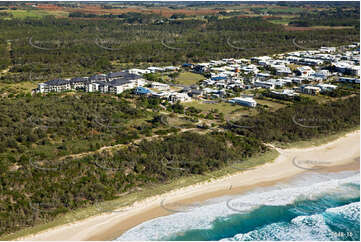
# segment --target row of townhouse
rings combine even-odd
[[[332,75],[332,73],[328,70],[323,69],[316,71],[310,67],[308,66],[302,66],[296,68],[295,72],[298,76],[306,78],[310,80],[317,81],[321,81],[326,79]]]
[[[312,66],[321,65],[325,62],[324,60],[308,58],[303,58],[291,56],[290,56],[285,59],[291,63],[302,65],[307,65]]]
[[[135,88],[134,93],[138,95],[145,95],[167,100],[174,103],[177,102],[184,102],[191,101],[191,97],[186,93],[170,91],[167,91],[155,92],[147,88],[139,86],[140,87]]]
[[[167,66],[165,67],[149,67],[146,69],[140,69],[136,68],[130,69],[127,71],[132,74],[142,75],[151,73],[164,72],[173,71],[177,71],[181,68],[174,66]]]
[[[280,96],[283,97],[281,96],[294,97],[299,95],[294,91],[296,90],[287,89],[285,89],[281,91],[271,91],[270,93],[276,96],[276,97],[278,96]]]
[[[339,62],[337,62],[332,64],[335,68],[336,71],[344,74],[356,76],[360,76],[360,67],[359,65],[355,65],[351,62],[343,61]]]
[[[337,89],[337,87],[336,85],[320,83],[321,84],[313,85],[303,85],[294,89],[295,90],[298,92],[311,95],[316,95],[320,93],[321,92],[325,92],[332,91]]]
[[[360,84],[360,78],[355,78],[345,77],[341,77],[337,80],[340,82],[347,83],[351,83]]]
[[[254,87],[259,87],[268,89],[272,89],[279,88],[283,87],[288,84],[292,84],[293,83],[292,79],[288,78],[282,78],[277,79],[270,79],[262,81],[256,81],[253,83]]]
[[[127,90],[146,85],[146,81],[142,78],[135,78],[131,76],[127,76],[129,77],[126,77],[115,79],[109,82],[103,82],[101,81],[92,83],[88,83],[86,86],[86,92],[99,92],[103,93],[120,94],[126,90]]]
[[[215,77],[201,81],[200,85],[203,87],[212,87],[230,89],[238,88],[242,88],[244,87],[244,83],[242,79],[238,78],[234,78],[218,77]]]
[[[126,72],[114,72],[107,74],[97,74],[90,77],[78,77],[70,79],[57,79],[48,81],[43,83],[39,83],[37,88],[33,91],[40,93],[56,92],[60,92],[72,90],[77,90],[81,89],[90,92],[96,92],[109,93],[120,94],[125,90],[133,88],[139,86],[143,86],[146,82],[141,76],[133,74]]]

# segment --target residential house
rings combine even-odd
[[[258,80],[263,80],[268,79],[272,77],[272,75],[268,73],[263,73],[261,72],[256,74],[256,78],[260,79]]]
[[[336,51],[336,47],[322,47],[318,50],[320,51],[323,52],[332,53],[330,52],[335,52]]]
[[[318,71],[313,74],[312,75],[312,76],[321,78],[323,80],[327,79],[331,74],[328,70],[322,70]]]
[[[151,85],[151,87],[159,90],[169,90],[170,88],[170,86],[168,84],[156,82],[152,82]]]
[[[256,65],[250,64],[251,65],[244,66],[240,68],[240,70],[245,72],[246,73],[253,73],[257,74],[259,71],[259,70]]]
[[[282,65],[278,65],[276,66],[272,66],[274,67],[276,71],[276,75],[280,75],[285,76],[292,74],[292,72],[290,68],[286,66]]]
[[[163,91],[161,92],[156,93],[154,91],[151,95],[154,97],[160,98],[164,98],[169,99],[169,97],[171,94],[170,92]]]
[[[266,81],[255,81],[254,84],[255,87],[260,87],[270,89],[274,89],[275,87],[275,83]]]
[[[177,71],[180,69],[178,67],[172,66],[171,66],[164,67],[164,70],[167,71]]]
[[[299,90],[301,90],[299,91],[305,94],[314,95],[320,94],[318,93],[322,90],[321,89],[320,87],[317,87],[309,85],[304,85],[302,86],[301,86]]]
[[[358,65],[352,65],[351,63],[347,62],[338,62],[333,64],[337,72],[341,72],[342,73],[356,76],[360,76],[360,66]]]
[[[171,102],[175,102],[179,101],[182,102],[186,102],[191,100],[191,97],[187,96],[189,95],[185,93],[172,93],[169,95],[169,99]]]
[[[290,89],[285,89],[280,92],[276,91],[271,91],[271,93],[277,96],[284,96],[293,97],[298,95],[299,94],[295,93],[295,91]]]
[[[141,75],[152,73],[150,72],[152,71],[148,70],[140,69],[132,68],[134,69],[130,69],[129,68],[128,73],[132,74]]]
[[[340,82],[353,83],[360,84],[360,79],[347,77],[341,77],[337,80]]]
[[[192,89],[189,93],[189,95],[193,98],[199,98],[203,95],[203,91],[198,89]]]
[[[332,91],[338,88],[337,87],[336,85],[328,84],[319,84],[315,86],[321,88],[322,93],[323,92],[328,91]]]
[[[268,63],[271,59],[272,61],[272,58],[268,56],[262,56],[258,57],[253,57],[252,56],[251,61],[258,63],[258,64],[262,63]],[[267,64],[263,64],[265,65]]]
[[[195,72],[200,73],[206,72],[209,71],[210,63],[200,63],[196,65],[195,65],[193,69]]]
[[[149,70],[151,73],[162,72],[164,71],[164,68],[156,67],[148,67],[147,70]]]
[[[185,63],[181,66],[184,67],[189,68],[193,68],[194,66],[194,65],[189,63]]]
[[[302,77],[308,77],[315,73],[315,72],[311,67],[305,66],[301,66],[303,67],[297,67],[296,72],[296,74]]]
[[[243,106],[252,107],[256,107],[257,103],[252,97],[235,97],[237,98],[233,98],[228,101],[228,102],[238,104]]]

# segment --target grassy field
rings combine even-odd
[[[203,75],[198,74],[190,72],[181,72],[177,78],[176,76],[176,83],[179,84],[186,85],[190,85],[197,84],[198,82],[198,81],[206,79]]]
[[[314,95],[300,94],[300,96],[309,98],[318,102],[319,103],[324,103],[328,101],[332,101],[334,99],[328,96],[319,94],[320,95]]]
[[[205,114],[213,110],[217,109],[219,112],[224,114],[224,118],[227,120],[232,119],[236,119],[241,116],[244,115],[253,115],[257,113],[255,109],[229,103],[224,102],[216,103],[204,103],[201,101],[191,101],[193,102],[189,102],[183,103],[184,106],[189,107],[194,107],[201,110]]]
[[[275,24],[288,25],[288,23],[292,21],[292,18],[296,17],[294,16],[282,16],[281,19],[271,20],[267,20],[267,21]]]
[[[191,102],[185,102],[183,105],[187,107],[194,107],[203,111],[203,112],[207,112],[216,109],[218,109],[218,111],[222,112],[225,114],[231,113],[233,111],[241,107],[237,105],[233,105],[229,103],[219,102],[221,103],[203,103],[203,101],[193,101]]]
[[[29,17],[34,18],[41,18],[48,15],[52,15],[56,17],[67,17],[69,13],[68,12],[60,11],[54,11],[36,10],[22,10],[16,9],[18,10],[1,10],[0,12],[4,12],[11,13],[13,16],[13,18],[21,18],[21,19]]]
[[[257,103],[263,105],[267,105],[270,109],[271,107],[272,111],[275,111],[281,108],[286,106],[286,105],[278,103],[273,101],[265,100],[255,99]]]
[[[16,83],[12,84],[0,83],[0,95],[3,94],[18,94],[23,92],[24,93],[31,93],[31,90],[37,87],[37,84],[34,82],[26,81],[28,82],[24,82]]]
[[[135,202],[140,201],[152,196],[163,194],[169,191],[196,184],[209,181],[215,178],[219,178],[228,174],[236,173],[240,172],[240,169],[254,167],[261,165],[267,162],[273,162],[278,156],[278,152],[274,150],[271,150],[266,153],[254,156],[238,164],[236,168],[230,166],[208,174],[190,176],[178,179],[172,182],[155,186],[154,185],[150,185],[139,190],[128,194],[124,194],[117,199],[100,203],[90,207],[77,210],[58,217],[49,223],[37,225],[30,228],[21,230],[11,234],[0,237],[0,240],[13,240],[17,238],[40,232],[54,227],[74,222],[96,215],[101,215],[104,211],[115,210],[119,210],[123,207],[129,206]]]

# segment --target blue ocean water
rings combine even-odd
[[[302,174],[286,184],[278,184],[274,186],[260,188],[238,196],[227,196],[210,200],[197,207],[167,216],[157,218],[143,223],[127,231],[115,240],[169,240],[173,241],[194,240],[211,240],[234,241],[267,240],[275,241],[280,240],[302,240],[337,241],[360,240],[360,173],[353,171],[333,173],[314,173]]]

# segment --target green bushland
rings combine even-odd
[[[151,185],[146,185],[141,189],[128,193],[120,194],[118,198],[98,203],[64,213],[59,216],[57,216],[52,220],[46,223],[40,223],[34,226],[23,229],[13,233],[0,236],[0,240],[11,240],[39,232],[60,225],[78,221],[79,220],[108,211],[121,211],[123,207],[130,205],[137,201],[140,201],[151,196],[162,194],[169,191],[198,183],[205,182],[231,173],[238,172],[243,168],[246,169],[250,167],[254,167],[274,160],[278,156],[278,152],[274,150],[269,150],[264,153],[255,155],[247,159],[233,167],[232,166],[228,166],[223,169],[198,175],[192,175],[175,179],[169,182],[156,185],[150,184]]]
[[[80,19],[59,19],[49,16],[38,19],[27,18],[23,19],[0,20],[0,53],[0,64],[2,69],[10,68],[8,73],[0,75],[0,82],[12,83],[31,80],[36,82],[58,78],[70,78],[78,76],[89,76],[99,72],[106,72],[135,67],[174,65],[190,62],[194,63],[225,58],[238,58],[281,53],[299,49],[293,43],[294,37],[299,41],[307,41],[307,47],[312,48],[323,46],[339,46],[359,40],[359,29],[340,29],[309,31],[286,31],[283,26],[271,23],[259,17],[243,18],[234,17],[220,20],[209,18],[201,20],[175,20],[170,22],[160,23],[155,21],[128,23],[111,19],[84,20]],[[11,39],[11,50],[6,51],[7,43]],[[234,48],[245,48],[242,51]]]
[[[44,96],[29,96],[10,98],[4,98],[0,99],[0,108],[2,111],[0,115],[0,154],[6,155],[17,159],[24,154],[43,159],[54,159],[52,158],[98,149],[103,146],[128,143],[143,133],[137,129],[133,121],[137,119],[143,119],[150,118],[154,115],[142,108],[136,108],[124,99],[117,100],[116,98],[109,95],[89,94],[78,94],[70,95],[51,94]],[[145,126],[151,127],[151,124]]]
[[[265,142],[279,142],[284,143],[295,142],[328,136],[344,130],[353,128],[359,125],[360,115],[360,96],[356,95],[344,99],[340,99],[320,104],[314,101],[308,100],[285,107],[277,110],[276,114],[270,111],[264,110],[255,116],[242,119],[234,123],[237,125],[251,127],[247,129],[229,125],[227,127],[234,132],[244,136],[257,138]]]
[[[312,141],[359,127],[359,95],[342,98],[320,104],[308,99],[302,99],[298,102],[290,103],[274,112],[264,108],[260,108],[257,115],[245,116],[239,121],[224,127],[226,131],[201,134],[189,132],[174,134],[179,130],[170,128],[161,130],[160,134],[169,135],[134,144],[128,144],[142,135],[149,136],[153,129],[162,128],[166,126],[157,112],[148,113],[147,109],[159,107],[159,102],[155,100],[147,100],[142,97],[136,98],[134,104],[121,97],[96,94],[73,94],[69,93],[19,97],[1,99],[0,104],[3,111],[0,116],[2,145],[0,169],[0,206],[1,236],[37,225],[43,228],[42,224],[59,220],[65,214],[106,201],[112,201],[127,192],[136,193],[140,190],[174,182],[174,180],[220,172],[235,163],[237,167],[249,168],[262,163],[256,160],[247,162],[248,158],[264,154],[268,150],[263,143],[273,143],[285,145],[291,142]],[[70,156],[74,152],[95,151],[102,145],[114,145],[125,144],[117,148],[86,154],[82,157]],[[188,113],[193,117],[192,108],[185,109],[181,104],[175,104],[169,108],[173,115]],[[252,128],[237,128],[234,124],[251,127]],[[145,120],[144,124],[135,124],[137,120]],[[306,128],[299,125],[294,120],[302,125],[319,127]],[[50,127],[43,130],[44,125]],[[29,116],[33,122],[28,122]]]
[[[166,184],[178,178],[196,175],[200,175],[219,170],[235,163],[242,165],[242,161],[254,155],[266,152],[269,149],[258,140],[251,138],[236,136],[230,132],[222,133],[215,132],[203,135],[188,132],[180,134],[168,136],[161,140],[143,141],[139,145],[134,145],[109,153],[105,152],[96,154],[79,159],[68,159],[61,162],[57,161],[47,162],[29,161],[30,157],[24,155],[18,160],[3,158],[0,166],[1,196],[0,205],[1,235],[11,233],[21,229],[51,221],[55,218],[75,209],[82,208],[107,200],[115,199],[119,194],[140,189],[146,185],[153,185]]]
[[[354,128],[359,125],[359,94],[347,85],[339,92],[328,95],[346,98],[320,104],[304,98],[292,103],[283,101],[276,113],[262,104],[256,109],[257,115],[245,116],[236,124],[254,127],[246,129],[224,126],[228,131],[203,134],[192,133],[172,134],[180,131],[163,123],[158,112],[171,112],[175,115],[185,115],[197,120],[205,117],[211,120],[223,120],[223,110],[207,110],[203,115],[201,106],[188,107],[184,105],[163,103],[166,111],[161,108],[159,100],[135,96],[130,93],[118,96],[69,92],[60,94],[38,95],[32,96],[21,93],[0,99],[0,237],[27,228],[45,228],[95,214],[93,204],[118,201],[118,197],[127,192],[132,196],[125,204],[161,192],[161,185],[168,186],[164,191],[175,187],[209,179],[208,174],[231,172],[229,168],[233,161],[242,160],[237,166],[249,168],[267,161],[251,160],[246,158],[264,155],[268,150],[264,144],[269,142],[285,144],[323,137]],[[58,19],[50,16],[34,19],[0,19],[0,69],[8,71],[0,75],[0,82],[11,83],[26,81],[42,81],[59,77],[89,76],[99,72],[117,71],[121,67],[180,64],[186,62],[198,62],[224,58],[266,55],[296,50],[293,39],[309,41],[307,45],[316,48],[326,44],[336,46],[359,40],[359,29],[300,31],[286,31],[282,26],[270,23],[260,18],[242,18],[234,17],[220,20],[215,16],[199,20],[177,20],[160,23],[154,15],[145,17],[135,14],[128,14],[125,21],[111,18],[104,20]],[[135,144],[130,143],[154,133],[167,136]],[[120,145],[111,151],[98,152],[100,147]],[[303,125],[318,126],[317,128],[304,128],[292,122],[293,117]],[[92,152],[81,157],[69,156],[83,152]],[[240,108],[230,106],[226,115]],[[238,51],[231,46],[244,47],[245,51]],[[72,217],[72,211],[82,211]],[[204,125],[201,132],[210,130]],[[175,182],[187,180],[181,184]],[[352,93],[357,96],[348,97]],[[123,205],[116,203],[114,207]]]
[[[346,9],[340,7],[338,8],[325,10],[317,12],[305,12],[301,13],[299,17],[294,19],[288,24],[300,27],[321,26],[354,26],[359,29],[360,25],[360,20],[359,22],[360,14],[360,7],[356,8]]]

